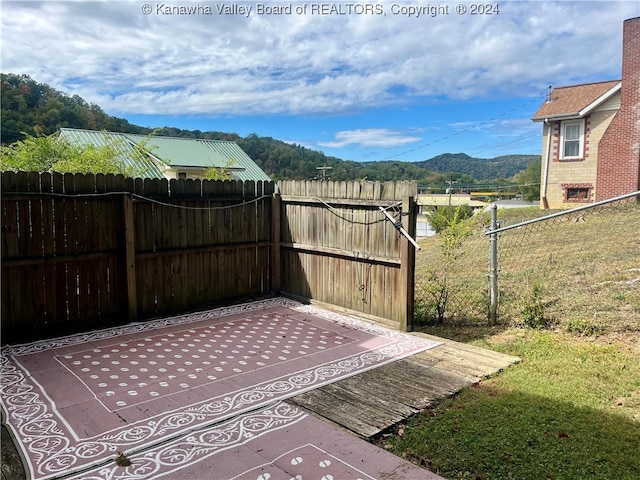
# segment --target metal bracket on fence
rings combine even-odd
[[[381,205],[379,208],[382,212],[398,231],[404,235],[414,246],[418,250],[422,249],[418,244],[409,234],[402,226],[400,221],[396,222],[396,221]]]

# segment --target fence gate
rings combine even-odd
[[[274,242],[279,255],[274,276],[282,292],[291,296],[334,306],[366,316],[391,320],[401,329],[411,329],[413,317],[414,265],[414,247],[398,229],[400,223],[411,237],[415,236],[416,217],[414,200],[418,186],[411,182],[390,183],[368,182],[311,182],[285,181],[279,183],[279,206],[274,209],[279,215],[274,224],[279,225]],[[381,208],[394,218],[397,224],[392,223],[383,212]]]

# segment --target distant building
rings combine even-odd
[[[60,131],[60,138],[72,144],[101,146],[114,145],[121,150],[122,159],[128,166],[145,172],[144,177],[173,179],[184,178],[204,178],[207,171],[213,167],[226,170],[237,180],[270,181],[269,177],[235,142],[229,141],[180,138],[176,137],[150,136],[133,134],[63,128]],[[143,158],[134,154],[136,148],[141,148],[145,154]]]
[[[426,213],[429,209],[447,206],[469,206],[475,210],[484,208],[488,203],[469,194],[455,194],[419,194],[416,201],[419,207],[419,213]]]
[[[554,209],[572,207],[582,203],[589,203],[640,190],[640,17],[625,20],[623,28],[622,65],[622,80],[618,80],[554,88],[531,120],[543,123],[543,142],[541,184],[541,207]]]

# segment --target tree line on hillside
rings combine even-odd
[[[86,102],[83,98],[77,95],[70,96],[60,92],[45,84],[38,83],[26,75],[0,74],[1,102],[1,138],[3,146],[24,139],[26,135],[37,136],[49,136],[64,127],[114,131],[126,133],[147,133],[147,129],[130,124],[127,120],[107,115],[98,105]]]
[[[509,178],[526,169],[530,163],[540,160],[540,155],[507,155],[496,157],[492,159],[475,158],[463,153],[454,154],[446,153],[437,156],[425,161],[417,162],[417,165],[438,171],[461,171],[466,173],[478,180],[489,180],[501,178]]]
[[[27,75],[1,74],[1,139],[4,146],[29,138],[53,135],[62,127],[155,135],[234,141],[274,180],[287,179],[311,179],[328,178],[335,181],[353,180],[390,181],[412,180],[437,191],[446,188],[447,183],[468,184],[480,182],[513,180],[517,174],[522,175],[527,167],[540,159],[540,155],[515,155],[486,159],[474,158],[464,154],[445,154],[420,162],[387,161],[383,162],[359,162],[343,160],[303,146],[253,134],[243,137],[237,134],[213,131],[187,130],[170,127],[155,129],[134,125],[123,119],[107,115],[98,105],[87,102],[77,95],[70,96],[47,85],[36,82]],[[317,167],[332,167],[323,171]]]

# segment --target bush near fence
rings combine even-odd
[[[415,323],[420,326],[446,322],[465,323],[486,322],[487,318],[488,293],[487,284],[487,267],[488,241],[483,231],[484,216],[479,215],[464,221],[457,227],[451,228],[420,242],[422,249],[416,253],[415,310]]]

